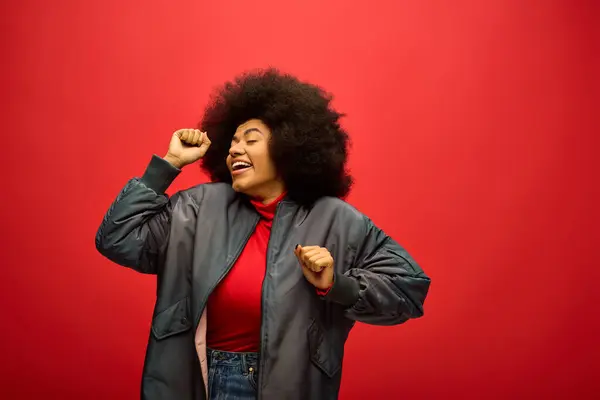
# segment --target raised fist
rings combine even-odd
[[[196,129],[181,129],[174,132],[170,142],[168,151],[164,159],[166,160],[176,167],[181,168],[198,160],[204,156],[211,143],[206,133]]]

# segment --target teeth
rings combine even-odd
[[[239,162],[234,162],[232,165],[232,169],[240,169],[244,168],[251,167],[251,164],[250,164],[246,162],[237,161]]]

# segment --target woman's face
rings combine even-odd
[[[271,136],[271,131],[263,122],[257,119],[252,119],[240,125],[237,129],[232,140],[227,161],[227,165],[232,176],[232,186],[235,191],[243,193],[261,201],[266,204],[274,200],[282,194],[285,189],[282,181],[279,177],[269,152],[269,143]]]

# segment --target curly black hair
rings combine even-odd
[[[274,68],[243,73],[214,92],[204,113],[199,129],[208,133],[213,143],[201,162],[201,166],[209,175],[212,181],[231,183],[232,179],[225,161],[235,132],[239,125],[251,119],[259,119],[271,129],[270,152],[278,172],[281,176],[291,199],[303,205],[310,205],[323,196],[346,197],[354,181],[346,169],[349,141],[348,133],[340,126],[339,119],[344,116],[331,107],[332,96],[316,85],[301,81],[292,75],[282,73]]]

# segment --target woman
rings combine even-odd
[[[314,400],[338,398],[344,343],[355,321],[378,325],[394,325],[421,316],[430,281],[404,249],[351,206],[340,199],[348,193],[352,180],[345,170],[348,136],[338,123],[341,115],[330,107],[330,97],[317,87],[271,69],[242,75],[216,93],[207,108],[199,129],[183,129],[174,133],[165,157],[153,156],[142,178],[130,179],[107,212],[95,238],[98,251],[115,263],[157,276],[158,292],[144,367],[142,399],[207,399]],[[164,193],[183,167],[199,160],[214,182],[195,186],[169,197]]]

